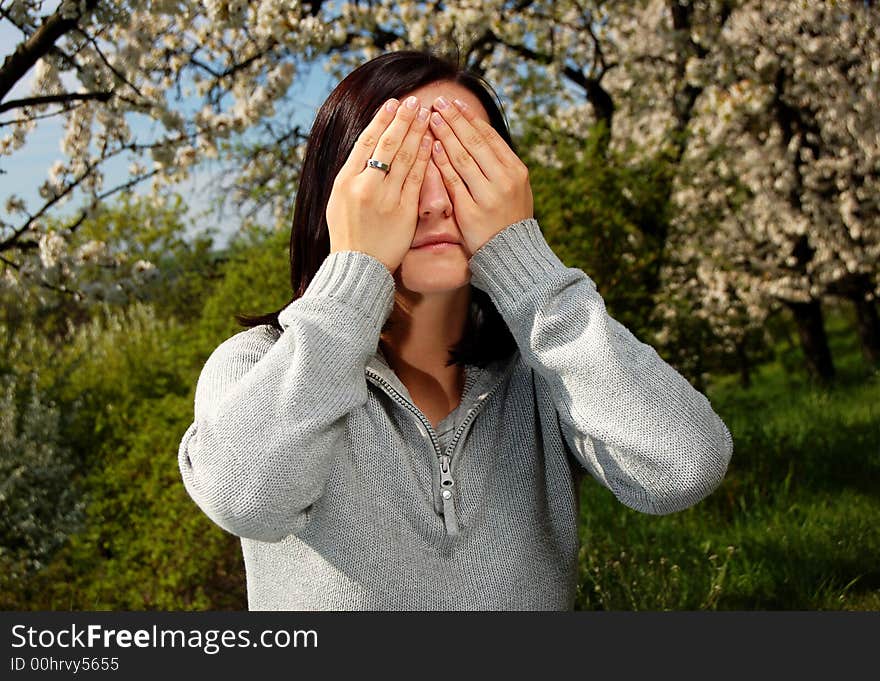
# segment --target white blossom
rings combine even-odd
[[[315,57],[329,55],[325,68],[338,79],[380,52],[408,47],[448,46],[453,39],[467,55],[489,28],[497,41],[486,51],[480,69],[500,94],[514,129],[527,116],[540,112],[548,134],[532,152],[542,163],[558,164],[550,138],[558,134],[585,140],[598,116],[595,103],[569,72],[600,85],[613,101],[611,146],[637,161],[663,153],[676,160],[677,173],[671,193],[675,211],[662,281],[672,300],[659,314],[676,320],[689,308],[724,336],[737,340],[781,303],[825,295],[841,278],[864,273],[878,288],[880,182],[880,63],[876,11],[858,3],[692,0],[687,31],[675,31],[668,0],[526,3],[518,10],[502,0],[453,0],[443,3],[341,1],[320,5],[282,0],[155,0],[151,3],[99,2],[89,16],[84,1],[65,0],[58,11],[94,30],[101,52],[74,32],[60,39],[58,48],[77,55],[78,69],[49,53],[34,66],[32,93],[113,92],[109,100],[74,102],[63,114],[62,154],[39,193],[47,205],[77,181],[90,202],[104,189],[103,163],[123,157],[132,177],[150,176],[150,190],[156,197],[206,159],[222,159],[252,130],[282,113],[289,90]],[[267,209],[279,225],[287,223],[304,148],[303,140],[283,145],[268,144],[237,160],[235,182],[242,196],[265,194]],[[2,132],[0,157],[14,163],[36,125],[36,106]],[[40,263],[77,272],[75,259],[64,259],[57,239],[37,230]],[[41,3],[12,2],[7,11],[22,26],[41,22]],[[149,134],[134,134],[130,121],[141,115],[154,121]],[[17,197],[6,198],[7,211],[28,219]],[[793,249],[806,242],[811,256],[802,263]],[[375,33],[399,37],[377,48]],[[177,100],[177,87],[193,91],[186,101]],[[25,259],[21,277],[38,273]],[[542,56],[535,62],[523,56],[529,50]],[[785,120],[800,111],[803,121]]]

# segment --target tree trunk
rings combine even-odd
[[[740,376],[740,383],[741,387],[747,389],[751,386],[750,371],[750,365],[748,355],[745,346],[745,339],[736,344],[736,352],[737,360]]]
[[[857,314],[857,328],[863,356],[868,363],[873,366],[880,366],[880,323],[875,302],[866,300],[861,294],[852,298]]]
[[[694,380],[692,384],[696,390],[704,394],[706,393],[706,384],[704,378],[704,356],[702,348],[706,346],[701,345],[696,348],[696,360],[694,370]]]
[[[861,346],[862,354],[869,365],[876,366],[880,365],[880,322],[875,300],[866,300],[865,296],[873,291],[875,287],[875,281],[869,276],[863,273],[846,275],[828,286],[827,293],[851,301],[855,307],[857,320],[856,326]]]
[[[786,301],[787,307],[792,311],[799,335],[808,373],[811,378],[826,386],[834,381],[835,373],[832,358],[825,331],[822,310],[819,301],[814,299],[807,303],[801,303]]]

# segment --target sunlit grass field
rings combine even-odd
[[[832,390],[821,390],[808,385],[797,349],[780,344],[775,361],[756,368],[750,389],[739,387],[736,375],[713,380],[706,392],[713,406],[731,430],[735,448],[728,474],[719,489],[695,507],[669,516],[649,516],[629,510],[588,477],[582,487],[582,543],[577,610],[880,610],[880,374],[869,372],[860,354],[851,318],[841,310],[828,318],[827,325],[839,382]]]

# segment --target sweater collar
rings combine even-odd
[[[520,351],[516,350],[507,358],[495,360],[484,367],[471,364],[465,364],[465,389],[461,401],[471,401],[475,404],[489,393],[515,363]],[[412,403],[414,403],[410,393],[390,365],[381,349],[377,346],[375,353],[367,360],[366,369],[371,370],[389,384],[399,393]]]

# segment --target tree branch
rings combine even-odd
[[[81,28],[77,26],[76,30],[89,41],[108,69],[121,81],[130,87],[135,91],[139,97],[144,97],[143,93],[131,82],[110,63],[99,47],[96,39],[89,35]]]
[[[9,260],[2,256],[0,256],[0,262],[2,262],[11,267],[17,270],[21,269],[21,265],[18,264],[10,260]]]
[[[60,8],[54,13],[45,19],[40,27],[23,43],[19,44],[14,52],[6,57],[0,70],[0,102],[6,96],[13,87],[37,61],[51,50],[58,39],[75,28],[80,18],[80,14],[70,19],[63,18]],[[93,10],[97,4],[97,0],[86,0],[86,12]]]
[[[35,213],[29,216],[23,224],[14,230],[10,236],[0,242],[0,252],[20,248],[19,238],[59,200],[70,193],[81,184],[83,180],[87,177],[99,166],[125,151],[136,151],[148,149],[158,144],[144,145],[130,144],[122,146],[93,163],[87,165],[85,172],[79,177],[68,185],[56,196],[49,200]],[[159,172],[158,169],[116,187],[96,197],[96,200],[100,201],[118,191],[123,190],[151,177]],[[81,217],[74,225],[78,226],[85,218],[84,212]]]
[[[111,98],[113,92],[98,92],[94,93],[64,93],[23,98],[0,103],[0,114],[12,109],[45,104],[62,103],[76,101],[95,100],[105,102]]]
[[[582,71],[564,64],[562,71],[563,75],[571,81],[585,90],[587,99],[593,108],[597,119],[605,122],[607,131],[610,133],[615,106],[611,97],[601,84],[601,75],[596,78],[587,77]],[[537,63],[544,64],[552,63],[553,59],[552,55],[539,53],[523,45],[511,44],[496,37],[497,41],[522,56]]]
[[[96,203],[101,201],[118,192],[126,190],[155,175],[159,172],[159,169],[155,169],[141,176],[133,178],[133,179],[101,194],[96,196],[92,203]],[[73,222],[66,225],[65,229],[73,233],[84,221],[88,215],[87,211],[82,211],[77,219]]]

